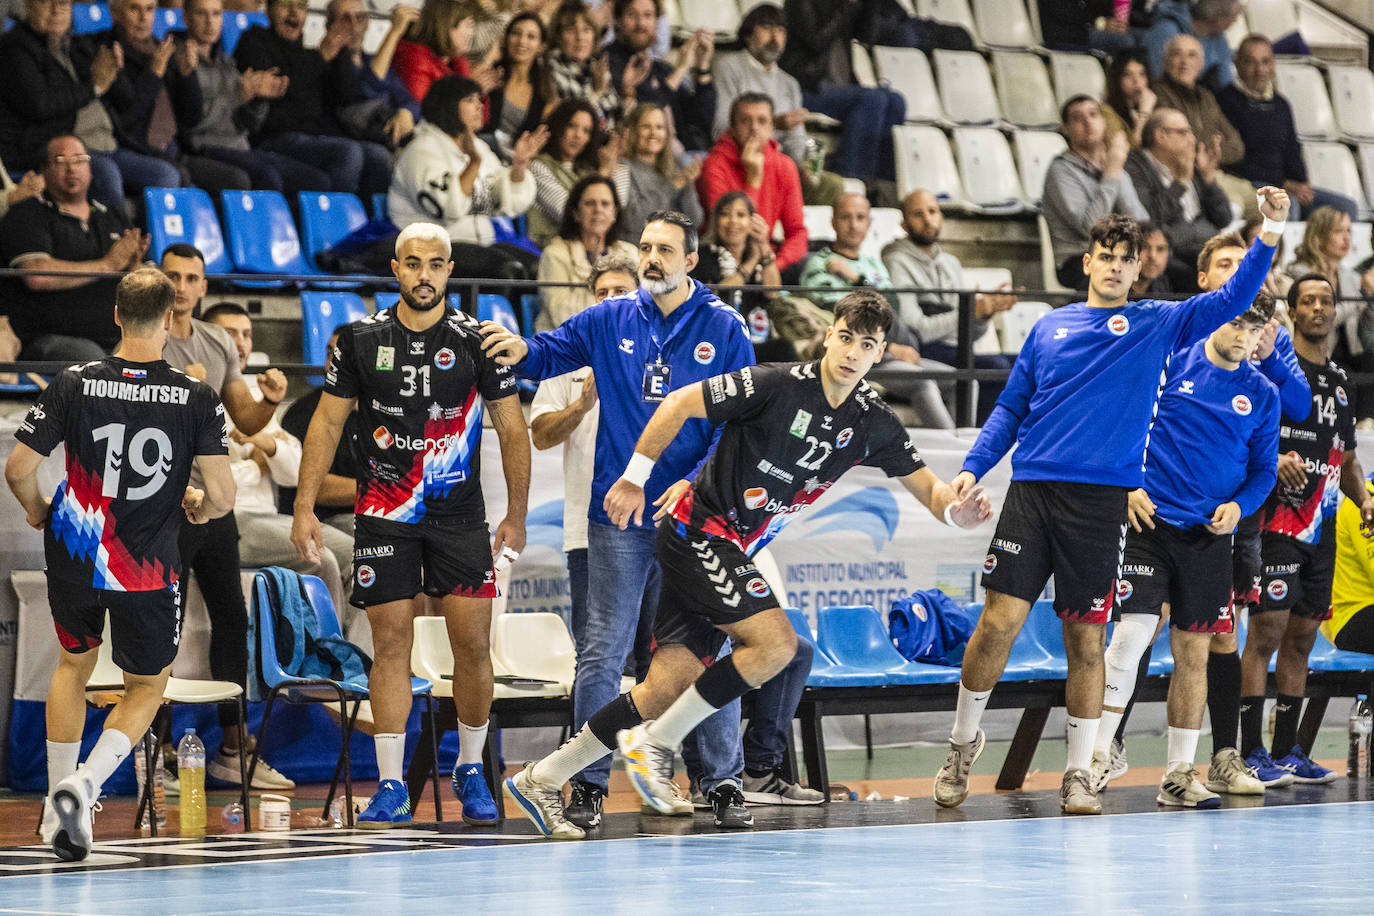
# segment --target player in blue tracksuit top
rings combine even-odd
[[[1198,779],[1194,761],[1207,694],[1208,659],[1212,633],[1232,632],[1232,533],[1238,521],[1261,506],[1275,482],[1279,433],[1279,397],[1275,386],[1247,361],[1274,313],[1274,299],[1262,292],[1247,312],[1172,358],[1147,447],[1144,488],[1130,493],[1130,524],[1116,597],[1120,616],[1107,653],[1103,719],[1097,736],[1092,772],[1099,789],[1110,767],[1109,745],[1136,685],[1139,661],[1153,642],[1162,613],[1169,615],[1174,668],[1169,690],[1167,768],[1156,799],[1161,805],[1209,809],[1221,805],[1217,791],[1263,793],[1263,784],[1249,775],[1243,785],[1228,772],[1240,755],[1227,743],[1230,753],[1213,759],[1206,787]]]
[[[652,213],[640,240],[640,287],[634,294],[607,299],[568,319],[557,329],[524,339],[492,324],[484,326],[486,351],[524,377],[543,379],[591,366],[601,404],[589,513],[587,618],[573,688],[575,727],[619,695],[621,674],[642,615],[657,608],[660,577],[653,520],[648,515],[621,529],[609,521],[604,506],[605,495],[624,470],[651,415],[671,391],[754,364],[754,352],[742,317],[687,274],[696,264],[697,230],[683,215],[663,211]],[[739,710],[735,705],[711,717],[691,738],[702,766],[701,789],[708,797],[722,781],[734,782],[743,768]],[[645,486],[651,502],[678,480],[691,476],[713,447],[720,432],[706,420],[689,420],[659,461]],[[610,758],[593,762],[573,778],[568,817],[581,828],[597,827],[609,778]]]
[[[985,607],[965,654],[949,754],[935,781],[934,800],[946,808],[960,804],[967,794],[969,769],[983,749],[985,737],[978,724],[1032,603],[1053,574],[1056,584],[1055,610],[1062,619],[1068,669],[1065,698],[1068,715],[1067,765],[1061,789],[1061,809],[1066,813],[1097,814],[1101,809],[1088,773],[1102,704],[1104,625],[1110,614],[1125,536],[1128,491],[1142,486],[1146,442],[1169,354],[1202,339],[1247,310],[1265,280],[1288,208],[1288,196],[1282,189],[1266,187],[1258,191],[1266,229],[1223,288],[1181,302],[1127,301],[1128,291],[1139,273],[1140,227],[1134,220],[1112,214],[1094,225],[1082,267],[1089,280],[1087,301],[1055,310],[1037,321],[1020,353],[998,403],[951,485],[965,493],[1015,445],[1011,481],[984,565]]]

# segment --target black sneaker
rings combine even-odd
[[[601,822],[605,792],[598,786],[580,781],[573,781],[571,795],[564,812],[565,819],[584,829],[596,828]]]
[[[715,826],[726,829],[741,829],[753,827],[754,822],[752,814],[745,806],[744,798],[740,788],[732,782],[724,782],[712,790],[708,796],[714,815]]]

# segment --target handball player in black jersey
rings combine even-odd
[[[161,703],[179,641],[181,614],[177,583],[182,569],[177,540],[183,517],[197,525],[230,512],[237,492],[228,459],[223,407],[215,390],[171,367],[161,358],[174,298],[173,284],[158,270],[149,268],[127,274],[115,289],[115,317],[123,335],[116,355],[68,368],[57,375],[22,421],[5,472],[8,485],[24,508],[30,526],[43,531],[49,602],[61,651],[46,702],[49,789],[39,834],[62,860],[83,860],[91,850],[94,806],[104,783],[148,729]],[[103,732],[84,763],[77,767],[85,716],[85,687],[96,665],[108,613],[113,660],[125,673],[124,694],[105,720]],[[50,501],[40,494],[37,474],[43,459],[61,443],[65,448],[65,477]],[[202,473],[204,489],[187,486],[194,461]]]
[[[675,484],[659,500],[658,555],[664,581],[654,631],[656,647],[646,680],[593,715],[578,734],[553,754],[505,781],[506,791],[544,835],[562,839],[580,839],[585,832],[565,819],[560,786],[574,773],[620,746],[635,788],[647,804],[661,812],[672,806],[671,774],[674,753],[686,734],[709,715],[773,676],[794,657],[797,633],[749,556],[780,531],[787,518],[814,502],[852,466],[875,466],[895,478],[937,517],[952,525],[969,528],[991,517],[989,502],[979,487],[960,500],[924,463],[899,420],[862,378],[882,355],[894,314],[879,293],[861,288],[840,300],[819,362],[749,367],[673,391],[652,416],[624,473],[606,495],[605,508],[613,524],[623,527],[646,511],[643,485],[656,461],[688,418],[704,418],[723,429],[719,443],[694,481]],[[731,654],[713,661],[728,635],[733,646]]]

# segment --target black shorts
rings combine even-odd
[[[1288,536],[1266,531],[1262,534],[1263,586],[1259,605],[1251,610],[1260,612],[1288,610],[1295,614],[1314,620],[1325,620],[1331,618],[1331,600],[1336,551],[1334,518],[1325,521],[1319,544],[1308,544]]]
[[[56,546],[63,559],[53,563],[54,555],[50,549],[47,576],[49,602],[57,636],[63,649],[74,654],[82,654],[98,647],[102,643],[107,611],[109,615],[113,662],[124,672],[141,676],[157,675],[175,660],[178,648],[182,617],[180,594],[176,585],[150,591],[127,592],[96,589],[91,585],[91,570],[67,559],[65,548]]]
[[[1234,534],[1232,556],[1232,584],[1234,608],[1237,612],[1243,608],[1256,606],[1260,600],[1262,572],[1260,524],[1261,509],[1241,520]]]
[[[1169,603],[1171,626],[1192,632],[1229,633],[1233,631],[1231,596],[1232,540],[1231,535],[1215,535],[1200,527],[1183,529],[1156,519],[1155,528],[1128,532],[1122,575],[1117,588],[1117,612],[1160,615],[1163,603]]]
[[[1054,481],[1011,481],[983,569],[982,585],[989,589],[1031,602],[1038,598],[1052,574],[1056,583],[1055,611],[1063,618],[1088,623],[1105,623],[1110,616],[1125,543],[1128,489],[1123,487]]]
[[[437,597],[453,595],[475,598],[491,598],[497,595],[489,535],[485,521],[456,524],[404,523],[358,515],[355,520],[352,605],[361,608],[409,599],[421,593]]]
[[[780,601],[747,555],[731,540],[706,534],[667,516],[658,526],[657,551],[662,583],[654,628],[655,645],[683,645],[707,665],[720,651],[727,635],[717,627],[735,623],[781,605]]]

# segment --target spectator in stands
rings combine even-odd
[[[1156,109],[1169,108],[1181,111],[1188,119],[1197,139],[1214,147],[1224,167],[1240,161],[1245,155],[1245,145],[1239,133],[1222,112],[1213,93],[1198,81],[1204,63],[1201,42],[1189,35],[1178,35],[1169,42],[1164,54],[1163,70],[1154,87],[1157,99]]]
[[[487,94],[487,119],[482,131],[483,135],[494,137],[496,147],[504,159],[510,158],[511,146],[522,134],[535,130],[543,120],[547,109],[555,100],[550,97],[548,75],[542,58],[547,41],[544,24],[535,13],[526,12],[513,17],[507,26],[502,43],[502,53],[496,65],[500,83]]]
[[[161,268],[176,289],[170,325],[162,357],[175,368],[210,385],[220,396],[228,420],[244,435],[256,434],[270,423],[288,388],[284,374],[273,368],[256,376],[261,398],[255,398],[242,378],[237,349],[224,330],[193,317],[207,289],[204,256],[198,249],[185,243],[172,245],[163,252]],[[184,573],[179,583],[183,608],[192,572],[199,585],[210,621],[210,666],[212,678],[244,685],[248,674],[247,613],[240,575],[240,538],[234,511],[202,525],[182,524],[178,545]],[[239,711],[235,705],[219,706],[223,737],[219,752],[207,761],[208,775],[237,785],[240,781],[239,753],[253,751],[253,738],[247,748],[239,748],[236,729]],[[294,783],[260,760],[253,779],[254,789],[291,789]],[[201,487],[198,471],[192,469],[191,485]],[[169,772],[176,756],[166,753]]]
[[[70,134],[80,139],[90,160],[90,196],[111,208],[123,210],[125,194],[123,168],[129,171],[130,187],[141,186],[146,175],[137,173],[144,157],[117,150],[113,121],[104,103],[127,97],[131,90],[116,49],[98,46],[91,36],[72,34],[72,5],[64,0],[25,0],[25,20],[0,37],[0,59],[6,68],[6,78],[0,82],[0,152],[11,169],[45,169],[47,142],[55,136]]]
[[[469,62],[475,71],[483,66],[493,66],[501,53],[501,40],[508,25],[515,14],[529,4],[524,0],[475,0],[471,5],[473,27],[466,53]]]
[[[908,236],[890,243],[882,249],[882,261],[895,288],[912,287],[922,291],[897,293],[899,319],[918,336],[922,357],[951,365],[957,362],[960,294],[952,291],[968,288],[961,262],[938,244],[944,217],[936,198],[929,190],[920,189],[910,192],[902,202],[903,224]],[[985,332],[992,317],[1011,308],[1018,301],[1005,285],[996,292],[973,294],[974,324],[972,339],[977,341]],[[1003,387],[1000,383],[980,381],[977,425],[981,425],[991,411]],[[974,354],[974,366],[979,369],[1011,369],[1012,360],[1000,353]]]
[[[1225,33],[1242,13],[1243,0],[1160,0],[1155,9],[1154,22],[1144,34],[1144,45],[1149,55],[1152,73],[1157,76],[1168,73],[1169,45],[1179,36],[1191,37],[1198,42],[1201,59],[1200,79],[1213,89],[1221,89],[1233,82],[1232,55]]]
[[[14,181],[5,167],[3,161],[0,161],[0,218],[4,217],[10,207],[24,200],[38,196],[44,191],[44,180],[42,173],[31,170],[23,173],[19,181]]]
[[[1190,292],[1196,289],[1196,261],[1204,243],[1232,221],[1231,205],[1225,193],[1215,180],[1218,167],[1213,146],[1196,139],[1187,119],[1180,111],[1159,107],[1148,119],[1142,137],[1142,147],[1129,153],[1125,167],[1152,222],[1168,231],[1173,252],[1168,272],[1173,289]]]
[[[1257,187],[1265,185],[1281,186],[1290,193],[1290,220],[1300,220],[1305,210],[1325,206],[1333,207],[1346,213],[1353,219],[1356,215],[1356,203],[1345,196],[1328,190],[1315,188],[1309,182],[1291,106],[1287,99],[1277,93],[1274,84],[1275,67],[1273,46],[1266,37],[1254,33],[1244,39],[1236,51],[1235,64],[1239,79],[1218,92],[1215,97],[1221,110],[1243,140],[1246,155],[1227,169]]]
[[[1145,123],[1155,108],[1157,100],[1149,85],[1149,76],[1144,51],[1129,48],[1114,56],[1107,70],[1107,88],[1102,110],[1106,123],[1106,131],[1109,138],[1117,132],[1124,132],[1128,138],[1132,149],[1139,148]]]
[[[554,96],[559,100],[580,99],[588,101],[598,113],[598,119],[606,128],[612,128],[621,118],[623,112],[621,95],[613,84],[607,55],[599,49],[600,29],[586,6],[578,1],[560,5],[553,17],[550,31],[553,43],[546,62]]]
[[[660,0],[613,0],[615,39],[607,50],[613,82],[628,107],[636,103],[650,102],[661,106],[670,116],[676,134],[688,150],[709,149],[709,127],[713,120],[716,101],[711,69],[714,46],[714,33],[700,28],[679,49],[676,66],[652,57],[650,52],[655,42],[662,10]]]
[[[1340,366],[1356,369],[1364,348],[1361,342],[1360,327],[1374,318],[1369,302],[1359,301],[1374,296],[1374,270],[1361,275],[1343,263],[1351,250],[1352,234],[1350,218],[1347,214],[1329,207],[1320,207],[1309,214],[1301,241],[1294,251],[1294,259],[1285,266],[1285,271],[1294,281],[1309,274],[1318,274],[1330,282],[1336,297],[1336,314],[1327,348],[1333,360]]]
[[[357,193],[366,198],[386,190],[390,178],[391,154],[381,144],[345,137],[337,118],[338,109],[357,98],[357,80],[337,59],[347,36],[341,24],[327,31],[318,49],[305,48],[301,38],[306,17],[307,0],[268,0],[269,27],[253,26],[242,35],[233,55],[240,70],[275,71],[289,80],[283,95],[268,101],[268,112],[253,134],[256,147],[321,165],[330,176],[331,190]]]
[[[850,64],[850,42],[864,3],[858,0],[786,0],[787,39],[781,62],[783,69],[797,79],[802,89],[802,105],[807,111],[824,114],[844,122],[844,132],[831,165],[835,172],[869,181],[875,178],[890,180],[896,177],[891,138],[892,128],[905,122],[906,104],[900,93],[884,88],[869,89],[857,85]]]
[[[1275,317],[1291,334],[1292,328],[1287,313],[1287,293],[1292,284],[1292,278],[1282,268],[1287,259],[1285,248],[1286,244],[1281,238],[1275,251],[1270,270],[1262,290],[1276,299]],[[1261,232],[1263,220],[1257,215],[1245,220],[1239,232],[1248,247]]]
[[[528,238],[542,248],[558,235],[568,201],[568,192],[579,179],[595,173],[609,178],[615,183],[618,200],[623,202],[629,194],[629,168],[619,162],[620,134],[604,135],[598,127],[598,113],[591,103],[581,98],[569,98],[559,103],[545,119],[550,139],[544,150],[531,162],[530,171],[536,183],[536,199],[528,214]]]
[[[541,125],[532,133],[523,133],[514,144],[511,164],[506,167],[476,133],[483,121],[481,87],[473,80],[459,76],[446,76],[435,82],[421,103],[422,119],[412,140],[397,159],[388,196],[388,215],[400,230],[415,222],[435,222],[445,227],[453,241],[452,257],[456,276],[525,278],[533,275],[538,259],[526,250],[510,244],[496,243],[492,215],[519,216],[533,204],[536,191],[534,180],[528,175],[528,166],[548,138],[547,128]]]
[[[623,201],[622,225],[625,239],[636,245],[650,213],[663,209],[684,213],[696,226],[702,222],[702,208],[694,183],[702,170],[702,159],[693,157],[685,166],[680,167],[674,154],[675,136],[667,110],[654,103],[640,103],[631,110],[624,124],[624,158],[628,173],[629,191]]]
[[[1046,173],[1042,208],[1049,230],[1059,283],[1073,289],[1086,289],[1087,280],[1082,267],[1083,252],[1088,249],[1091,227],[1101,218],[1111,213],[1118,213],[1144,222],[1148,216],[1124,167],[1129,151],[1129,142],[1123,133],[1106,139],[1105,122],[1099,101],[1081,93],[1067,100],[1061,110],[1061,131],[1066,137],[1068,148],[1053,160]]]
[[[434,81],[447,75],[474,76],[473,69],[465,55],[472,36],[473,20],[477,6],[465,0],[426,0],[421,9],[419,18],[410,25],[403,39],[398,42],[393,59],[393,69],[413,98],[422,100]]]
[[[391,68],[395,50],[402,36],[420,14],[416,8],[403,3],[392,7],[389,28],[373,56],[363,50],[369,19],[364,0],[331,0],[326,9],[326,27],[343,33],[343,46],[336,59],[337,66],[345,70],[356,83],[356,98],[341,107],[338,117],[346,133],[355,139],[374,141],[395,150],[410,136],[419,117],[419,104]]]
[[[351,591],[352,538],[336,528],[323,527],[324,550],[320,564],[301,559],[290,542],[291,516],[279,513],[279,487],[296,488],[301,456],[301,440],[284,430],[274,415],[261,430],[249,436],[229,423],[229,452],[231,467],[238,489],[234,509],[239,535],[240,563],[248,569],[279,564],[303,573],[322,576],[338,609],[346,609]],[[251,317],[245,309],[235,303],[221,302],[204,311],[201,321],[224,331],[234,346],[240,373],[253,398],[261,403],[263,399],[255,378],[247,374],[253,331]]]
[[[808,238],[804,218],[801,184],[796,165],[782,152],[773,136],[774,105],[770,96],[747,91],[737,97],[731,107],[728,131],[721,136],[706,159],[697,183],[703,206],[710,210],[722,194],[730,190],[744,190],[753,200],[771,235],[780,225],[783,241],[775,247],[779,270],[785,273],[807,254]]]
[[[831,218],[836,240],[808,256],[797,284],[810,288],[805,295],[819,305],[832,308],[851,288],[862,286],[888,291],[894,285],[880,257],[860,251],[871,227],[871,209],[866,197],[846,192],[835,204]],[[952,371],[951,366],[922,358],[919,352],[920,338],[903,322],[895,321],[887,337],[887,346],[883,361],[876,365],[867,377],[895,396],[908,401],[917,415],[917,425],[936,428],[954,429],[954,422],[944,403],[938,385],[932,380],[910,378],[912,371]],[[889,300],[895,295],[887,292]]]
[[[43,167],[44,191],[13,205],[0,224],[0,264],[35,272],[5,281],[4,309],[23,346],[22,359],[84,361],[103,358],[120,341],[111,306],[118,277],[70,276],[98,272],[121,272],[138,267],[147,249],[147,237],[128,222],[122,208],[110,208],[88,196],[91,180],[91,157],[80,139],[66,134],[49,140]]]
[[[698,263],[689,274],[692,278],[714,289],[721,287],[780,286],[781,280],[775,255],[769,241],[768,227],[757,211],[751,198],[743,191],[728,191],[718,199],[712,213],[709,228],[701,243]],[[757,362],[789,361],[798,358],[798,349],[789,341],[796,341],[809,350],[820,342],[829,323],[828,316],[812,317],[816,309],[810,303],[784,296],[777,290],[718,289],[718,295],[735,306],[745,317]]]
[[[778,65],[787,42],[787,22],[782,7],[769,3],[762,3],[751,10],[744,18],[739,29],[740,42],[746,47],[744,51],[719,57],[715,67],[717,101],[712,133],[717,139],[729,127],[729,113],[735,100],[746,91],[767,94],[773,101],[775,135],[783,152],[796,164],[801,178],[804,203],[810,205],[832,205],[843,189],[843,181],[839,175],[824,171],[814,172],[807,160],[808,155],[805,122],[809,113],[803,105],[801,87],[797,80]],[[865,132],[859,124],[846,122],[842,128],[840,148],[836,153],[836,162],[851,160],[853,151],[844,147],[863,141]],[[849,121],[854,121],[853,112],[848,112]],[[870,179],[875,176],[853,175]]]
[[[1153,223],[1142,224],[1141,230],[1143,241],[1139,256],[1140,270],[1128,297],[1132,300],[1156,298],[1175,292],[1166,272],[1172,255],[1169,234],[1161,227]]]
[[[1139,36],[1130,29],[1131,0],[1039,0],[1038,9],[1042,39],[1045,46],[1057,50],[1080,51],[1098,51],[1115,56],[1139,45]]]
[[[188,153],[226,163],[246,174],[250,189],[273,190],[293,196],[301,190],[329,190],[331,177],[321,168],[283,154],[250,148],[249,135],[266,114],[268,100],[280,97],[286,90],[287,78],[269,71],[248,70],[241,73],[220,42],[223,9],[221,0],[188,0],[184,13],[187,28],[168,72],[168,88],[184,116],[179,123],[181,143]]]
[[[569,191],[558,234],[544,250],[539,262],[538,276],[539,282],[577,284],[573,286],[540,288],[541,309],[536,326],[537,331],[551,330],[594,303],[588,284],[592,265],[603,257],[635,258],[637,247],[621,239],[619,198],[613,182],[605,176],[594,173],[581,178]]]

